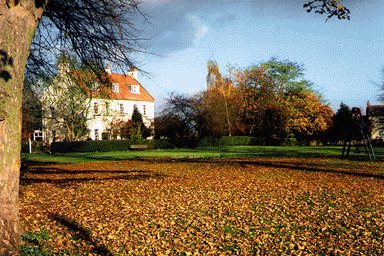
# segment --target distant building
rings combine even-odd
[[[87,114],[86,123],[88,134],[79,139],[87,139],[98,140],[110,138],[112,129],[111,124],[116,123],[121,121],[125,122],[131,119],[135,106],[142,115],[144,124],[148,127],[153,127],[154,117],[154,99],[138,80],[138,69],[130,69],[127,75],[112,73],[110,67],[107,65],[105,75],[109,79],[111,86],[100,85],[97,81],[92,82],[92,89],[86,88],[88,92],[89,97],[85,98],[78,98],[82,103],[87,106]],[[65,139],[65,129],[59,120],[52,118],[52,112],[59,106],[55,106],[55,96],[59,97],[66,93],[67,84],[73,84],[73,77],[85,75],[78,71],[69,71],[69,69],[61,66],[57,76],[52,84],[43,94],[42,100],[43,116],[43,140],[48,143],[55,141],[61,141]],[[71,72],[71,76],[67,75]]]
[[[366,115],[369,121],[371,130],[371,139],[374,140],[384,140],[384,105],[371,105],[369,101],[367,101]]]

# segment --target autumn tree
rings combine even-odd
[[[220,72],[218,64],[214,61],[210,60],[207,65],[207,90],[203,92],[202,97],[203,103],[205,108],[204,113],[206,114],[204,127],[206,135],[224,135],[231,136],[240,132],[239,125],[239,119],[238,110],[239,108],[238,91],[233,83],[233,79],[229,75],[225,76]]]
[[[326,132],[332,123],[333,112],[329,105],[323,102],[322,97],[310,90],[303,90],[303,91],[287,93],[283,100],[287,110],[287,133],[292,135],[302,143],[308,144],[310,140],[317,139]]]
[[[306,143],[312,138],[326,131],[330,125],[333,112],[331,109],[321,96],[312,89],[312,83],[304,78],[304,69],[303,65],[287,60],[283,61],[273,58],[259,66],[264,70],[264,73],[272,78],[275,94],[284,107],[286,118],[285,129],[284,129],[287,135],[293,135],[298,139]]]
[[[238,84],[241,91],[242,100],[241,112],[242,120],[247,128],[247,134],[253,136],[263,138],[269,141],[274,137],[282,137],[284,133],[284,129],[286,120],[285,119],[284,108],[280,101],[275,89],[273,78],[265,72],[263,68],[259,66],[254,66],[241,72],[238,76],[239,77]]]
[[[242,92],[242,104],[241,113],[249,134],[253,136],[264,138],[266,143],[278,143],[288,136],[293,136],[301,140],[306,141],[325,131],[329,127],[333,113],[331,109],[313,89],[311,83],[304,79],[303,67],[295,62],[285,61],[281,61],[275,58],[268,61],[239,72],[239,87]]]
[[[24,81],[24,74],[30,75],[45,71],[54,70],[55,56],[63,47],[71,50],[86,66],[91,60],[94,65],[90,67],[97,73],[102,70],[106,63],[113,63],[122,67],[132,65],[130,53],[139,51],[137,33],[130,19],[139,12],[135,0],[100,0],[96,1],[86,0],[65,1],[57,0],[1,0],[0,5],[0,26],[1,30],[0,45],[0,206],[0,255],[11,255],[17,252],[19,238],[18,217],[19,168],[20,164],[22,90]],[[27,60],[28,62],[28,71],[26,72]]]

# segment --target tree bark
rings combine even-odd
[[[19,1],[11,0],[0,0],[0,113],[0,255],[17,255],[19,252],[19,241],[20,237],[19,224],[19,191],[21,136],[21,121],[22,91],[26,64],[29,53],[29,47],[39,20],[43,12],[42,8],[37,8],[37,1],[33,0],[23,0]]]

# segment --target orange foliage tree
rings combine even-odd
[[[233,81],[230,77],[224,77],[220,72],[218,64],[214,61],[210,60],[207,66],[207,90],[203,92],[201,96],[204,107],[205,123],[204,128],[206,135],[226,135],[230,136],[235,135],[242,134],[243,130],[240,124],[238,110],[240,105],[238,99],[239,96],[238,89],[234,86]]]
[[[292,136],[306,143],[321,133],[327,130],[330,125],[333,114],[332,110],[323,100],[311,87],[311,83],[303,78],[303,70],[302,66],[296,63],[287,61],[280,61],[274,58],[261,64],[239,72],[237,83],[241,92],[242,98],[242,104],[241,108],[242,120],[247,128],[247,134],[254,136],[264,138],[267,144],[282,142],[284,138]]]
[[[287,94],[284,100],[284,104],[287,110],[287,131],[292,134],[297,138],[303,141],[307,140],[323,133],[330,127],[334,113],[328,105],[323,103],[320,96],[311,91],[304,91],[297,93],[293,93]]]

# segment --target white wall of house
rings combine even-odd
[[[89,129],[89,137],[93,140],[102,139],[101,134],[111,129],[110,124],[114,121],[123,121],[125,122],[131,119],[135,105],[139,111],[142,115],[144,124],[148,127],[152,127],[150,126],[153,125],[154,117],[154,102],[123,100],[96,99],[92,99],[90,105],[91,103],[91,110],[89,114],[87,125]]]

